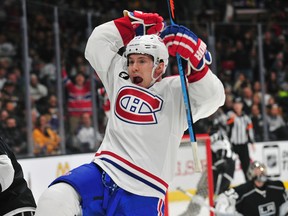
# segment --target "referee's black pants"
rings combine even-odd
[[[246,182],[247,180],[248,182],[247,173],[250,163],[250,158],[249,153],[248,144],[232,144],[234,152],[237,154],[241,163],[242,170],[244,174]]]

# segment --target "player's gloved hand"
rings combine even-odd
[[[136,11],[136,10],[132,12],[125,10],[123,12],[124,16],[128,16],[130,18],[131,22],[132,25],[135,32],[136,36],[140,35],[151,34],[158,34],[163,30],[165,25],[163,21],[163,19],[159,14],[155,13],[145,13],[141,11]]]
[[[179,25],[172,25],[167,27],[161,32],[160,36],[163,40],[167,47],[170,55],[175,56],[177,52],[183,59],[187,60],[189,65],[191,66],[193,70],[198,71],[202,70],[206,64],[209,65],[212,63],[212,58],[210,52],[206,49],[207,47],[205,43],[200,39],[191,31],[187,28],[183,26]],[[187,75],[189,75],[189,71],[188,73]]]
[[[238,194],[233,190],[235,189],[231,189],[229,190],[224,192],[219,195],[218,196],[215,201],[215,207],[216,211],[223,214],[227,214],[225,215],[235,213],[235,215],[240,215],[238,214],[240,213],[236,214],[236,199],[238,198]],[[220,213],[219,215],[221,215]]]

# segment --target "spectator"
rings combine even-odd
[[[0,33],[0,57],[14,56],[16,54],[16,50],[14,45],[10,42],[8,41],[7,37],[4,33]]]
[[[8,112],[9,116],[15,116],[13,117],[17,119],[17,123],[18,121],[20,124],[19,120],[21,116],[21,114],[19,110],[18,111],[17,107],[13,101],[6,101],[3,105],[3,109],[4,109]]]
[[[226,0],[225,11],[223,21],[226,23],[230,23],[234,21],[235,13],[235,11],[232,0]]]
[[[51,129],[47,122],[46,116],[44,115],[40,115],[37,120],[36,123],[35,127],[32,134],[34,143],[34,153],[36,156],[45,155],[50,155],[59,153],[58,151],[60,142],[60,138],[56,132]]]
[[[7,78],[6,79],[7,70],[3,67],[0,65],[0,91],[3,87],[5,82],[6,82]]]
[[[81,73],[78,73],[75,77],[75,83],[69,78],[65,69],[63,69],[62,72],[63,81],[65,85],[67,92],[67,104],[69,123],[69,130],[70,134],[74,134],[80,122],[81,115],[86,112],[90,114],[91,115],[92,113],[91,84],[89,80],[86,80],[85,76]]]
[[[23,74],[22,73],[20,68],[15,66],[16,67],[11,68],[10,72],[7,75],[7,80],[8,80],[15,84],[15,89],[16,87],[17,93],[18,93],[22,95],[24,95],[23,93],[25,90],[25,79]]]
[[[48,122],[51,127],[54,131],[59,132],[59,118],[58,105],[58,101],[56,95],[52,94],[50,95],[49,96],[47,100],[49,100],[48,101],[41,113],[46,115],[48,119]]]
[[[37,110],[33,109],[32,111],[31,109],[31,117],[32,123],[32,127],[35,128],[37,120],[38,120],[38,118],[40,115]]]
[[[76,132],[76,137],[78,141],[78,147],[81,153],[82,152],[89,152],[97,150],[97,148],[100,140],[101,142],[103,138],[102,138],[101,134],[98,131],[96,132],[95,131],[93,126],[92,125],[91,117],[89,113],[83,113],[81,116],[81,124],[79,129],[77,133]],[[97,137],[96,138],[94,133],[96,133],[96,134]]]
[[[253,102],[253,92],[250,86],[247,86],[243,88],[242,93],[243,109],[244,112],[248,115],[250,115],[251,111],[251,109]]]
[[[273,104],[275,105],[272,105],[268,115],[267,117],[267,121],[269,126],[269,132],[270,140],[284,140],[288,139],[287,133],[288,135],[287,125],[286,125],[284,120],[280,113],[280,109],[278,105],[277,104]]]
[[[282,52],[281,52],[276,55],[276,58],[271,68],[271,70],[274,70],[276,72],[277,80],[278,85],[281,86],[285,81],[286,76],[287,72],[285,67],[284,56]]]
[[[254,130],[255,137],[255,141],[258,142],[262,142],[264,140],[263,137],[263,118],[260,112],[260,109],[258,105],[257,104],[253,104],[251,108],[251,115],[250,115],[252,122]]]
[[[52,61],[42,65],[44,66],[40,69],[39,74],[39,80],[47,87],[49,92],[55,93],[56,83],[56,69],[55,62]]]
[[[233,109],[234,110],[227,113],[228,117],[227,123],[228,127],[228,135],[234,151],[238,156],[239,159],[241,163],[243,173],[246,180],[248,179],[246,174],[249,166],[250,160],[249,150],[248,146],[249,142],[252,146],[252,147],[254,151],[254,141],[255,143],[254,136],[253,125],[250,117],[243,112],[243,104],[242,99],[238,97],[234,99]]]
[[[48,94],[48,90],[47,87],[39,82],[38,79],[37,75],[33,74],[31,74],[30,79],[31,77],[30,90],[30,95],[31,97],[35,102],[37,108],[41,107],[41,103],[43,103],[43,100],[40,99],[45,99]]]
[[[10,70],[13,64],[12,58],[8,57],[4,57],[0,58],[0,65],[3,67],[7,70],[7,74],[9,69]]]
[[[238,80],[234,83],[233,88],[233,93],[237,95],[235,96],[240,96],[242,92],[243,87],[249,86],[250,84],[249,80],[247,78],[244,74],[245,73],[239,72],[236,79]]]
[[[2,97],[2,101],[10,101],[14,102],[15,106],[19,105],[21,104],[19,104],[23,97],[17,90],[15,85],[16,84],[9,80],[7,80],[4,84],[4,85],[1,92]]]
[[[258,94],[260,99],[261,99],[262,102],[262,90],[261,90],[262,88],[261,83],[259,81],[255,81],[253,84],[253,90],[254,94]],[[267,91],[266,86],[265,84],[264,88],[265,87],[264,103],[266,106],[268,103],[269,99],[271,96]]]
[[[267,71],[269,71],[270,68],[273,64],[275,60],[277,51],[277,45],[272,34],[268,29],[264,34],[263,45],[263,53],[264,61],[265,65],[264,65]]]
[[[5,127],[6,129],[6,120],[9,116],[9,112],[8,114],[7,110],[3,109],[0,111],[0,132],[2,132]]]
[[[253,93],[253,105],[251,106],[256,105],[260,107],[261,105],[261,99],[259,94],[255,93]]]
[[[233,110],[233,98],[232,94],[227,94],[225,98],[225,103],[223,107],[223,111],[226,113],[227,113],[232,110]]]
[[[83,56],[84,55],[80,55],[78,56],[77,56],[75,61],[75,65],[71,68],[70,73],[71,76],[75,76],[79,72],[83,74],[87,77],[90,75],[90,70],[89,66],[86,62]]]
[[[27,153],[27,146],[25,141],[26,139],[20,128],[18,126],[17,122],[15,118],[11,116],[8,116],[6,120],[6,126],[3,131],[3,137],[7,143],[16,155],[22,155],[26,153]]]
[[[238,80],[237,79],[239,73],[243,73],[248,80],[253,81],[253,74],[251,62],[250,51],[252,50],[248,50],[244,48],[243,42],[239,39],[236,41],[236,45],[234,53],[232,55],[232,59],[234,60],[235,64],[235,75],[234,80]]]
[[[279,84],[277,80],[277,74],[273,69],[271,72],[270,70],[269,76],[266,81],[267,85],[267,90],[271,95],[275,97],[277,94],[279,90]]]

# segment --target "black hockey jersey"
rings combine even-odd
[[[36,204],[33,195],[31,191],[28,187],[26,182],[24,178],[22,169],[19,163],[18,163],[14,154],[11,150],[9,146],[5,143],[1,137],[0,138],[0,155],[4,155],[3,154],[7,155],[10,159],[12,163],[13,167],[15,171],[13,182],[10,186],[10,187],[5,190],[2,192],[0,192],[0,215],[4,215],[9,212],[16,209],[24,207],[31,207],[36,208]],[[1,176],[4,177],[5,179],[5,176]]]
[[[272,181],[268,180],[262,188],[255,187],[253,182],[251,181],[246,182],[246,183],[234,188],[235,191],[239,196],[236,201],[236,208],[238,212],[246,216],[279,216],[279,209],[282,204],[286,201],[285,188],[281,181]]]

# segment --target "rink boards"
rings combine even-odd
[[[38,158],[20,159],[19,162],[22,165],[24,176],[28,183],[37,201],[41,194],[55,178],[80,165],[86,163],[88,163],[93,159],[94,153],[88,153],[86,154],[79,154],[58,156],[54,156]],[[257,143],[255,144],[256,148],[255,153],[250,149],[252,160],[256,160],[263,161],[267,166],[268,175],[272,178],[282,180],[285,184],[286,188],[288,188],[288,141],[281,142],[273,142]],[[192,193],[195,192],[196,186],[201,174],[202,173],[195,173],[193,169],[192,151],[190,145],[181,145],[178,152],[178,159],[175,173],[175,177],[169,188],[169,202],[174,201],[179,201],[189,198],[175,189],[179,186],[186,190],[188,190]],[[236,169],[232,185],[237,185],[245,181],[238,159],[236,165]],[[205,145],[199,145],[199,155],[204,165],[205,163]]]

